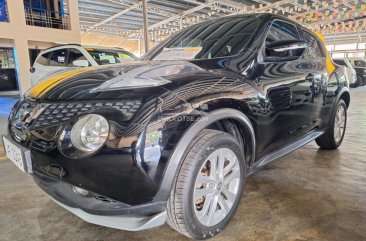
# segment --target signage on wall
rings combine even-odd
[[[7,18],[5,10],[5,0],[0,0],[0,22],[7,22]]]

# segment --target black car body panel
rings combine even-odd
[[[326,51],[318,38],[310,33],[312,43],[305,37],[304,28],[286,19],[272,14],[253,14],[246,17],[258,22],[244,49],[232,56],[228,56],[181,61],[154,61],[153,59],[172,38],[149,52],[142,60],[124,65],[112,65],[86,69],[52,80],[42,86],[37,86],[30,90],[14,108],[9,118],[9,135],[15,140],[31,150],[34,177],[42,188],[56,199],[74,206],[78,205],[71,191],[73,186],[82,188],[96,194],[92,197],[101,196],[114,201],[116,205],[96,203],[80,208],[92,213],[93,207],[102,205],[99,214],[123,213],[135,205],[148,205],[146,214],[161,210],[167,200],[176,170],[180,168],[180,159],[175,157],[184,156],[184,150],[190,143],[181,141],[184,136],[191,135],[192,139],[199,129],[210,128],[227,131],[237,137],[246,153],[248,169],[254,166],[258,167],[257,161],[315,131],[325,131],[333,107],[338,98],[347,98],[349,103],[348,85],[338,70],[330,71],[326,64]],[[79,117],[89,113],[97,113],[107,118],[111,127],[111,133],[105,145],[95,154],[83,157],[74,149],[67,147],[67,138],[59,141],[62,130],[69,130]],[[285,22],[293,26],[299,34],[299,40],[309,42],[309,46],[299,58],[290,61],[270,62],[264,60],[264,43],[270,27],[274,21]],[[118,80],[132,72],[159,67],[168,65],[176,65],[190,70],[163,77],[168,83],[158,86],[126,89],[98,90],[99,86],[111,80]],[[58,192],[47,191],[47,185],[53,185]],[[62,188],[65,183],[70,184],[68,191]],[[236,17],[223,18],[226,22]]]

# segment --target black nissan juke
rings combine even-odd
[[[182,30],[155,47],[137,62],[79,69],[57,75],[43,81],[24,94],[14,107],[9,117],[8,135],[3,137],[7,155],[19,168],[33,176],[34,181],[58,204],[88,222],[119,229],[135,231],[162,225],[165,221],[177,231],[194,239],[206,239],[218,234],[230,221],[238,206],[247,177],[272,161],[303,146],[313,140],[323,149],[336,149],[342,142],[346,127],[347,111],[350,100],[347,81],[342,70],[333,65],[320,37],[307,29],[283,17],[271,14],[250,14],[224,17],[200,23]]]

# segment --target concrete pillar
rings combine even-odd
[[[79,23],[78,0],[64,0],[69,2],[67,11],[69,15],[69,27],[71,30],[65,30],[31,26],[26,25],[24,6],[23,0],[7,0],[7,6],[9,22],[6,23],[0,22],[0,40],[2,39],[7,41],[11,41],[15,51],[15,56],[19,89],[21,92],[25,92],[30,86],[30,74],[29,70],[30,66],[29,53],[29,42],[43,42],[53,46],[57,43],[71,43],[80,44],[80,28]]]
[[[16,67],[19,89],[23,93],[30,88],[30,74],[29,70],[30,66],[28,43],[26,39],[18,38],[13,40],[14,48],[14,55],[16,63]],[[19,26],[19,28],[24,28],[26,25],[25,13],[24,8],[24,4],[23,0],[13,0],[11,1],[7,1],[9,21],[16,26]]]
[[[79,14],[78,4],[78,0],[68,0],[68,2],[67,7],[68,5],[69,22],[71,26],[70,30],[80,32]]]
[[[14,51],[16,61],[16,65],[17,73],[18,78],[19,90],[23,93],[31,87],[30,78],[30,70],[29,72],[30,64],[28,42],[29,41],[22,39],[18,38],[14,40],[15,52]]]
[[[24,27],[26,24],[24,6],[24,1],[22,0],[10,0],[12,1],[7,1],[8,14],[9,22],[10,22],[15,25],[20,27]]]

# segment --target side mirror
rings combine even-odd
[[[72,62],[73,66],[78,67],[88,67],[89,65],[89,61],[87,60],[76,60]]]
[[[305,49],[308,48],[308,44],[304,41],[296,40],[283,40],[279,41],[276,41],[271,43],[267,45],[265,51],[267,56],[263,58],[267,62],[277,62],[290,61],[295,60],[301,57]]]
[[[35,72],[35,68],[33,67],[30,68],[30,73],[34,73]]]

